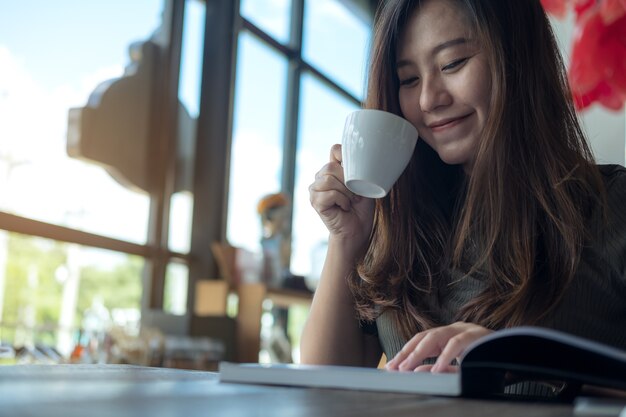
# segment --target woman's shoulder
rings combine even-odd
[[[626,205],[626,167],[615,164],[611,164],[609,165],[598,165],[598,168],[605,186],[607,201],[609,208],[614,206],[623,209]]]
[[[626,167],[621,165],[613,164],[607,164],[603,165],[598,165],[598,168],[605,183],[608,188],[614,186],[614,185],[623,186],[626,184]]]
[[[626,255],[626,210],[623,209],[626,207],[626,167],[619,165],[600,165],[599,168],[605,187],[605,205],[604,216],[597,217],[598,221],[592,223],[601,230],[606,250],[614,251],[616,255],[622,258]]]

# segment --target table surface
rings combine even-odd
[[[374,392],[234,384],[220,383],[216,373],[118,365],[18,365],[14,366],[0,366],[0,416],[87,416],[91,417],[106,416],[187,416],[225,416],[229,417],[248,416],[316,416],[390,416],[397,417],[410,416],[517,417],[542,417],[573,416],[573,407],[569,405],[476,400]]]

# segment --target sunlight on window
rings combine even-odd
[[[303,39],[303,54],[306,61],[317,67],[326,75],[359,99],[363,98],[365,82],[365,65],[369,47],[371,26],[371,22],[367,22],[349,10],[337,0],[316,0],[305,2],[305,17]]]
[[[0,190],[0,211],[141,244],[146,243],[149,208],[149,195],[128,189],[117,182],[100,166],[68,157],[66,149],[68,109],[84,106],[93,90],[103,82],[121,76],[130,60],[128,49],[132,42],[147,40],[160,25],[163,0],[149,0],[94,2],[24,0],[3,4],[0,16]],[[111,324],[138,329],[144,260],[140,257],[0,231],[0,341],[27,347],[42,344],[55,347],[63,355],[68,355],[88,326],[93,329],[95,316],[107,317]]]
[[[185,4],[185,13],[183,25],[183,32],[180,71],[179,100],[183,103],[192,118],[197,118],[199,114],[202,64],[204,40],[204,32],[206,8],[204,1],[198,0],[187,0]]]
[[[187,301],[188,281],[189,271],[187,265],[171,263],[168,264],[165,279],[165,285],[163,307],[164,311],[176,315],[184,315],[187,311]]]
[[[331,145],[341,142],[345,116],[358,107],[337,95],[313,76],[305,74],[302,79],[301,108],[299,135],[300,139],[297,156],[295,188],[293,232],[293,248],[291,268],[293,273],[307,277],[313,283],[318,278],[325,256],[328,231],[310,204],[308,187],[314,180],[316,172],[328,161]]]
[[[4,342],[12,342],[14,346],[32,346],[39,344],[54,345],[61,354],[68,355],[77,341],[79,332],[92,323],[85,323],[85,316],[94,303],[100,304],[111,316],[112,322],[100,324],[136,327],[140,309],[141,289],[141,274],[144,259],[134,256],[4,232],[0,232],[0,256],[7,264],[0,277],[0,307],[0,339]]]
[[[185,6],[178,97],[179,101],[177,150],[175,190],[171,197],[170,202],[168,244],[171,250],[186,253],[190,250],[194,195],[193,194],[193,173],[195,162],[195,155],[197,127],[197,119],[199,115],[202,67],[204,48],[204,29],[206,16],[206,4],[200,0],[187,0]]]
[[[231,160],[227,237],[230,243],[257,252],[260,246],[261,230],[260,219],[256,211],[257,204],[263,196],[280,191],[281,181],[283,123],[285,102],[285,85],[287,66],[286,60],[248,33],[244,32],[240,35],[238,57],[234,125]]]
[[[292,0],[242,0],[240,7],[240,12],[242,16],[272,36],[280,42],[285,44],[289,39],[290,16]]]
[[[76,2],[68,0],[43,3],[32,0],[5,4],[0,19],[0,184],[3,190],[0,200],[0,210],[44,221],[145,244],[149,200],[147,195],[130,191],[111,178],[102,168],[67,157],[66,134],[69,108],[84,105],[93,89],[104,80],[121,76],[128,61],[128,45],[135,41],[146,39],[159,24],[162,0],[143,0],[135,2]],[[46,36],[33,36],[33,27]],[[116,30],[111,30],[111,22],[115,22]]]

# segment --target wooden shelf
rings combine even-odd
[[[288,289],[272,289],[261,283],[242,283],[231,289],[225,280],[203,280],[197,283],[196,291],[195,314],[199,316],[213,316],[226,315],[226,298],[229,293],[235,293],[238,297],[238,310],[236,319],[236,338],[237,352],[236,357],[239,362],[258,362],[260,347],[261,320],[263,313],[263,303],[267,300],[271,301],[275,307],[287,308],[298,305],[308,307],[312,300],[312,293]]]

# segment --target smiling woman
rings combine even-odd
[[[626,289],[623,261],[626,257],[626,168],[596,165],[570,99],[565,71],[552,30],[539,0],[499,1],[485,0],[387,0],[378,15],[371,59],[366,107],[402,115],[418,129],[420,138],[408,167],[386,197],[374,200],[354,195],[345,187],[339,146],[332,147],[329,162],[321,168],[310,188],[310,200],[330,232],[328,255],[302,339],[302,362],[375,366],[384,351],[390,370],[445,372],[458,370],[456,359],[474,341],[497,329],[529,324],[553,328],[626,349],[626,313],[621,295]],[[510,393],[522,393],[527,388],[514,387]]]

